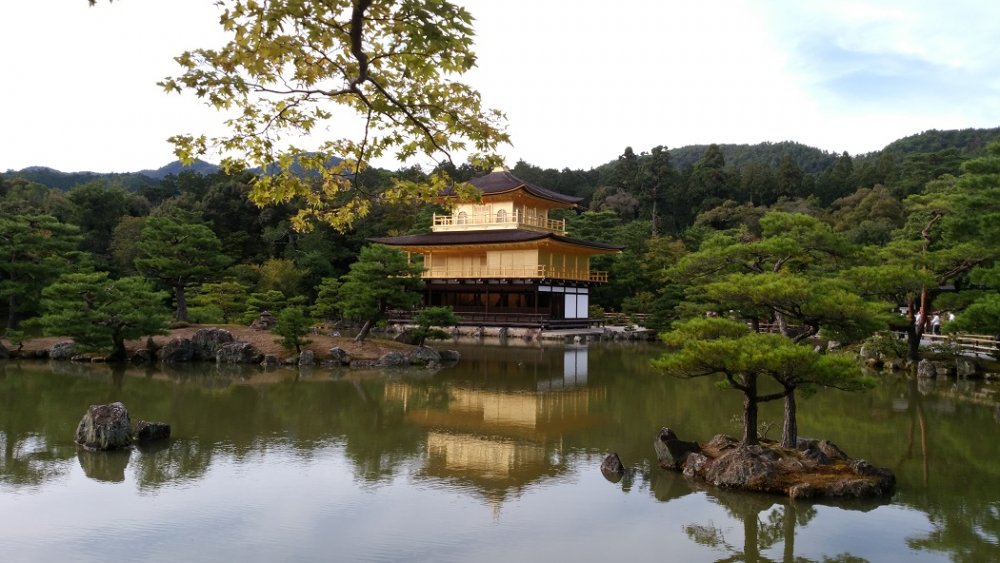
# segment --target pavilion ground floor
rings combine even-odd
[[[591,283],[571,280],[540,279],[426,279],[422,306],[427,307],[450,307],[459,318],[462,325],[476,325],[551,328],[567,328],[588,327],[601,320],[589,318],[589,300]]]

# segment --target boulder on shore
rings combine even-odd
[[[264,355],[259,352],[253,345],[247,342],[230,342],[222,345],[216,352],[216,360],[217,364],[255,364],[259,363],[264,359]]]
[[[380,357],[376,363],[376,367],[403,367],[408,364],[408,360],[402,353],[395,351],[390,351]]]
[[[55,360],[62,361],[69,360],[76,355],[75,346],[72,341],[62,341],[54,344],[47,349],[47,357],[51,360]]]
[[[411,365],[420,366],[439,366],[441,363],[441,357],[440,353],[432,348],[425,346],[419,346],[409,353],[408,360]]]
[[[329,354],[332,362],[338,365],[345,366],[351,364],[351,357],[349,353],[340,347],[334,347],[329,349]]]
[[[131,425],[127,409],[120,401],[111,404],[99,405],[91,405],[79,424],[76,433],[75,442],[83,447],[92,450],[109,450],[125,448],[131,445]]]
[[[161,362],[166,363],[179,363],[190,362],[194,360],[196,356],[194,343],[190,339],[184,338],[173,338],[158,351],[158,355]]]
[[[231,332],[227,330],[212,327],[210,328],[203,328],[196,331],[192,338],[192,345],[194,349],[194,359],[200,361],[211,361],[216,359],[217,352],[223,345],[234,342],[234,338]]]
[[[862,459],[852,459],[831,441],[800,439],[796,450],[783,449],[773,441],[762,440],[759,444],[745,445],[728,436],[718,435],[704,445],[679,440],[671,429],[664,428],[656,435],[655,448],[661,467],[682,471],[685,476],[701,479],[718,487],[783,494],[795,498],[818,497],[871,497],[891,494],[895,485],[895,476],[887,469],[879,468]]]
[[[298,357],[298,362],[297,362],[299,366],[311,366],[315,364],[315,353],[311,350],[303,350]]]

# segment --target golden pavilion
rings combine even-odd
[[[591,256],[622,251],[622,246],[565,237],[565,221],[548,217],[552,210],[574,208],[582,199],[561,194],[521,180],[506,170],[499,169],[468,182],[481,192],[480,200],[466,203],[449,197],[450,214],[434,215],[431,233],[396,237],[372,238],[373,242],[400,248],[408,254],[422,256],[424,269],[422,276],[425,282],[424,306],[448,306],[467,324],[559,328],[588,327],[589,288],[608,281],[607,272],[591,270]]]

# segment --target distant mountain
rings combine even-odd
[[[191,165],[185,165],[178,160],[170,163],[155,170],[142,170],[136,173],[158,180],[161,180],[169,175],[177,175],[183,172],[192,172],[204,175],[210,175],[218,172],[222,169],[217,165],[200,160],[195,160]]]
[[[990,142],[1000,139],[1000,128],[982,129],[970,129],[957,130],[929,130],[894,141],[884,148],[882,152],[892,152],[903,155],[921,152],[930,153],[950,149],[958,149],[963,155],[974,156],[983,153]]]
[[[97,180],[102,180],[120,185],[130,190],[135,190],[144,185],[155,185],[156,181],[144,175],[136,173],[99,173],[86,171],[69,173],[42,166],[33,166],[17,171],[9,171],[1,175],[6,178],[20,178],[52,188],[66,191],[76,186]]]
[[[196,159],[192,165],[183,165],[177,160],[157,169],[128,173],[63,172],[42,166],[34,166],[18,171],[10,171],[0,174],[3,178],[21,178],[53,188],[67,190],[84,183],[96,180],[103,180],[134,190],[144,186],[154,186],[167,176],[188,172],[207,175],[219,172],[220,166]],[[990,142],[1000,139],[1000,127],[987,129],[929,130],[894,141],[882,150],[862,155],[854,155],[856,164],[867,159],[876,158],[883,152],[891,152],[901,159],[911,154],[956,150],[966,156],[974,156],[982,153]],[[776,169],[787,155],[805,173],[819,174],[834,164],[839,155],[792,141],[753,144],[719,144],[727,165],[738,169],[750,162],[765,163]],[[693,165],[702,158],[708,145],[689,145],[668,150],[674,166],[680,170]],[[615,165],[616,160],[594,167],[598,170]],[[334,166],[341,160],[333,156],[329,163]],[[302,173],[297,163],[292,166],[295,173]],[[273,165],[267,168],[269,174],[275,171]],[[260,168],[249,171],[260,174]]]
[[[752,145],[746,144],[718,144],[727,165],[738,169],[750,162],[757,162],[768,165],[776,169],[787,155],[802,170],[807,173],[820,173],[835,162],[838,155],[795,142],[786,141],[777,143],[765,142]],[[694,164],[703,157],[708,145],[689,145],[669,150],[672,162],[676,168],[683,169]]]

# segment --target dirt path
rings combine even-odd
[[[369,339],[362,343],[354,342],[353,338],[337,337],[322,335],[308,335],[310,342],[302,348],[314,351],[317,358],[327,358],[329,349],[335,347],[340,347],[356,359],[376,359],[390,351],[407,351],[411,346],[389,340]],[[187,327],[170,330],[168,335],[154,336],[154,342],[160,347],[174,338],[191,338],[199,329],[214,327],[224,329],[232,333],[234,340],[249,342],[262,353],[285,357],[293,355],[295,350],[287,351],[276,342],[280,337],[268,331],[257,330],[241,325],[191,325]],[[43,337],[29,340],[24,343],[24,350],[29,351],[45,350],[58,342],[72,339],[65,337]],[[146,338],[139,340],[127,341],[126,346],[130,353],[134,350],[145,346]],[[17,347],[4,340],[2,344],[10,350]]]

